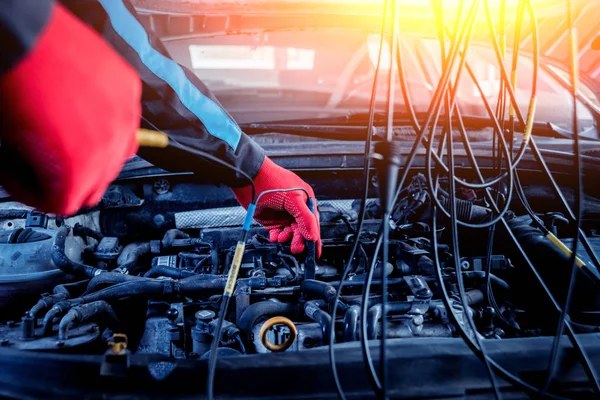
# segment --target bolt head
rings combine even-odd
[[[210,321],[214,319],[216,314],[213,311],[209,310],[200,310],[195,313],[195,317],[199,320],[205,322]]]
[[[168,310],[167,309],[166,316],[170,321],[173,321],[177,319],[179,315],[179,311],[175,308],[172,308]]]

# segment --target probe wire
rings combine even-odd
[[[571,94],[573,103],[572,120],[574,155],[574,162],[577,178],[575,182],[575,202],[576,230],[574,234],[573,241],[569,263],[571,267],[571,271],[565,303],[560,314],[554,339],[548,367],[548,374],[542,390],[542,395],[548,391],[556,373],[557,363],[560,353],[560,344],[564,328],[565,320],[568,314],[576,281],[578,268],[576,263],[583,210],[582,209],[583,188],[582,169],[580,154],[578,115],[577,106],[578,74],[578,47],[576,31],[573,25],[572,14],[571,1],[567,0],[567,28],[569,31],[570,45],[571,77]],[[589,369],[587,373],[591,375],[591,382],[596,393],[600,393],[600,386],[597,376],[592,366],[584,365],[584,368]]]
[[[391,0],[385,0],[384,5],[377,62],[374,73],[373,83],[369,107],[369,119],[367,129],[367,135],[365,139],[364,166],[363,172],[364,178],[363,184],[364,190],[359,209],[357,225],[354,241],[340,280],[340,284],[336,293],[335,304],[340,301],[343,285],[348,276],[352,268],[355,255],[360,242],[360,236],[364,224],[369,188],[370,178],[371,144],[373,132],[378,80],[383,52],[387,20],[388,2]],[[346,399],[339,376],[337,366],[335,359],[335,324],[337,313],[337,306],[332,309],[332,316],[329,328],[329,346],[328,351],[331,370],[337,393],[339,399],[344,400]],[[377,387],[380,387],[378,380],[372,383]]]

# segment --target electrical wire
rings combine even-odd
[[[530,127],[531,126],[529,121],[533,121],[533,113],[535,108],[531,105],[535,106],[535,101],[534,97],[532,97],[532,101],[530,104],[530,111],[528,117],[528,122],[525,126],[525,132],[524,139],[529,139],[531,134]],[[516,162],[513,167],[516,170],[517,165],[521,158],[524,152],[525,146],[522,145],[518,155],[514,158]],[[585,360],[585,355],[581,350],[580,346],[577,345],[577,341],[576,338],[570,329],[569,328],[568,332],[571,332],[570,336],[574,342],[574,343],[580,352],[584,357]],[[508,85],[505,86],[507,86],[507,90],[515,106],[514,108],[517,110],[516,103],[514,96],[514,92],[513,94],[512,91],[513,88]],[[528,263],[530,267],[536,274],[536,276],[544,288],[547,289],[543,283],[543,282],[533,267],[533,266],[528,259]],[[535,20],[533,14],[533,10],[530,3],[528,3],[528,8],[529,6],[530,13],[532,16],[532,24],[536,25],[535,24]],[[545,164],[541,158],[542,157],[536,157],[543,167],[543,169],[547,170],[547,168],[544,168]],[[511,232],[511,237],[512,237],[515,243],[519,248],[521,252],[523,251],[518,244],[518,243],[514,237]],[[504,224],[506,229],[510,230],[508,226],[507,227],[506,222],[503,218],[502,220],[503,224]],[[489,7],[486,1],[486,8],[488,16],[489,18]],[[535,148],[535,143],[536,142],[532,141],[532,147]],[[505,80],[506,80],[506,73],[507,72],[503,71]],[[534,46],[537,41],[537,38],[535,38],[534,42]],[[521,120],[522,125],[524,121],[523,122],[522,116],[520,116]],[[416,143],[417,142],[422,138],[418,137]],[[435,232],[436,229],[434,225],[433,231]],[[399,191],[402,187],[402,184],[398,189]],[[551,298],[553,298],[552,297],[549,292],[547,292]],[[409,162],[407,162],[408,165],[410,162],[410,156],[409,158]],[[538,71],[534,68],[534,72]],[[434,210],[434,218],[436,213]],[[501,129],[500,132],[504,132]],[[567,327],[571,327],[568,324]],[[584,363],[584,366],[586,366],[586,363]],[[481,178],[481,174],[479,173],[479,174]],[[561,309],[557,307],[557,309],[559,309],[560,310]],[[478,170],[478,167],[475,168]],[[536,79],[538,78],[534,78],[534,80]],[[535,392],[535,388],[533,388],[534,390]],[[534,36],[536,36],[535,33]],[[453,175],[452,178],[454,178]],[[575,257],[575,255],[572,256]],[[424,128],[423,131],[425,130]],[[486,191],[487,193],[487,188]]]
[[[341,296],[343,285],[349,274],[352,269],[354,258],[359,245],[361,232],[364,224],[370,181],[371,144],[373,132],[378,78],[380,70],[384,47],[385,29],[387,24],[388,0],[384,0],[379,48],[376,67],[375,68],[369,108],[369,117],[365,142],[365,147],[363,163],[364,167],[363,172],[364,177],[363,186],[363,195],[361,199],[357,222],[357,226],[353,244],[341,277],[334,304],[338,303]],[[344,400],[346,399],[340,380],[335,359],[335,324],[337,313],[337,307],[334,307],[332,311],[331,320],[329,328],[329,358],[332,375],[336,388],[339,399]]]
[[[501,397],[496,380],[483,344],[479,338],[477,330],[472,316],[469,312],[469,307],[467,302],[462,274],[462,269],[460,259],[459,248],[457,214],[455,192],[455,183],[452,178],[454,175],[454,153],[453,136],[451,133],[451,118],[448,116],[450,134],[447,135],[447,148],[449,171],[449,189],[450,221],[453,250],[452,252],[454,260],[459,296],[465,318],[469,324],[476,344],[483,358],[496,399],[500,399]],[[446,107],[450,107],[448,98]],[[434,248],[434,252],[437,252],[437,248]],[[433,230],[435,237],[435,226]]]
[[[377,375],[368,344],[367,325],[366,317],[368,312],[370,289],[377,263],[378,256],[382,245],[383,239],[382,231],[383,227],[382,225],[378,232],[374,253],[366,275],[361,298],[360,333],[361,350],[363,355],[363,361],[367,370],[367,375],[370,383],[379,397],[383,394],[383,387]],[[385,274],[385,267],[382,268],[382,273]],[[386,323],[384,319],[382,323]]]
[[[446,119],[448,125],[455,108],[458,117],[460,132],[470,161],[474,168],[478,168],[477,163],[469,143],[465,128],[456,103],[456,93],[459,83],[460,73],[464,65],[473,79],[488,112],[496,127],[496,132],[500,133],[501,131],[499,124],[475,76],[470,68],[466,63],[466,52],[469,45],[469,40],[472,26],[467,32],[467,36],[462,54],[461,61],[457,70],[458,75],[454,86],[454,90],[450,90],[452,94],[448,108],[450,110],[449,115]],[[482,228],[491,226],[498,222],[504,215],[508,211],[510,203],[510,198],[506,203],[503,211],[499,213],[497,217],[483,223],[475,224],[464,221],[458,220],[459,225],[474,228]],[[437,195],[437,184],[434,186],[431,174],[427,174],[429,189],[432,194],[432,199],[441,211],[449,217],[449,213],[442,205]],[[431,131],[427,146],[426,161],[426,170],[430,172],[433,149],[435,125]],[[507,147],[503,137],[499,136],[503,145],[503,149],[507,154],[507,164],[509,182],[512,182],[512,166],[509,160]],[[494,185],[496,181],[486,182],[480,174],[480,179],[486,190]],[[436,19],[438,19],[438,25],[443,25],[443,21],[440,20],[441,16],[441,10],[436,10]],[[443,30],[442,28],[439,40],[442,42],[443,38]],[[445,135],[443,133],[440,142],[444,142]],[[446,127],[446,134],[451,130]],[[448,68],[445,62],[443,67]]]
[[[454,63],[459,51],[459,43],[462,43],[469,25],[473,24],[475,19],[475,13],[480,0],[475,0],[472,4],[465,21],[457,36],[457,40],[452,43],[448,58],[448,68],[442,71],[442,75],[433,95],[426,114],[425,123],[421,125],[421,129],[416,130],[416,137],[402,170],[403,171],[394,197],[393,203],[397,202],[415,157],[418,149],[424,139],[425,135],[430,124],[435,117],[436,121],[440,114],[442,94],[446,89]],[[415,127],[419,125],[416,121],[411,122]]]
[[[541,396],[548,391],[556,373],[557,366],[557,362],[560,352],[560,344],[563,333],[565,321],[569,311],[576,280],[578,268],[576,263],[582,216],[582,199],[584,194],[583,190],[582,169],[580,154],[577,102],[578,80],[578,47],[576,31],[573,25],[571,1],[566,1],[567,8],[566,12],[567,28],[569,32],[570,43],[571,77],[571,93],[573,104],[572,119],[575,172],[577,176],[575,183],[575,203],[576,229],[574,234],[573,241],[569,263],[571,267],[571,271],[565,303],[560,314],[555,337],[553,341],[552,349],[548,366],[548,375],[543,386]],[[598,390],[598,378],[594,376],[596,387]],[[593,367],[590,371],[594,372]]]
[[[498,363],[488,356],[484,356],[471,337],[465,330],[455,313],[455,310],[451,303],[451,300],[446,287],[438,253],[436,250],[432,252],[439,288],[442,295],[442,300],[446,309],[449,311],[449,315],[454,325],[456,326],[461,337],[474,354],[483,361],[484,357],[487,357],[490,365],[502,378],[529,394],[540,394],[539,389],[527,383],[510,372],[498,364]],[[434,233],[437,228],[437,207],[433,204],[432,221],[432,227]],[[437,235],[433,235],[433,248],[437,250],[438,244]],[[565,398],[547,393],[547,398],[560,399]],[[462,311],[467,313],[467,310]]]
[[[207,380],[207,399],[212,400],[214,397],[214,382],[218,357],[218,351],[222,328],[223,323],[234,291],[236,286],[238,272],[241,264],[246,242],[256,205],[264,195],[275,193],[298,191],[303,191],[310,200],[310,194],[303,188],[288,188],[286,189],[274,189],[262,191],[257,197],[252,199],[246,215],[242,230],[242,236],[238,243],[232,260],[232,264],[228,274],[228,278],[222,298],[216,326],[213,335],[209,356]]]
[[[238,246],[232,262],[232,267],[229,272],[228,280],[225,290],[225,294],[222,296],[220,308],[211,346],[211,351],[209,355],[207,379],[207,399],[212,400],[214,397],[214,382],[218,357],[218,347],[223,324],[225,316],[229,307],[233,289],[237,280],[237,273],[240,267],[234,268],[236,262],[241,262],[241,258],[255,209],[255,205],[259,202],[262,196],[272,193],[276,193],[296,191],[303,191],[310,200],[310,195],[306,189],[302,188],[273,189],[263,191],[256,196],[256,189],[252,178],[246,173],[240,169],[204,151],[186,146],[169,137],[168,145],[172,147],[220,165],[233,171],[245,178],[251,187],[251,202],[247,212],[242,232],[242,237],[238,242]],[[142,116],[142,119],[155,129],[160,134],[168,136],[154,125],[151,121]],[[243,343],[239,342],[242,349],[243,349]]]
[[[485,181],[482,176],[476,162],[473,166],[477,171],[479,175],[482,187],[485,188],[486,195],[491,195],[488,191],[490,187],[498,182],[514,170],[515,174],[515,178],[514,185],[517,192],[517,195],[524,205],[526,210],[530,213],[535,221],[539,221],[528,203],[523,189],[518,178],[517,167],[525,152],[527,145],[531,147],[533,153],[537,160],[548,177],[555,191],[565,206],[572,220],[576,221],[578,228],[574,239],[573,248],[570,258],[573,266],[573,271],[576,271],[575,265],[577,244],[580,236],[585,248],[591,248],[585,235],[581,229],[580,223],[581,219],[581,197],[582,186],[580,181],[578,185],[578,190],[577,207],[575,213],[571,210],[560,189],[554,180],[541,155],[531,135],[531,125],[535,111],[535,96],[532,94],[527,121],[525,121],[519,110],[514,92],[516,85],[512,85],[509,81],[508,76],[502,62],[500,62],[501,76],[502,76],[501,85],[502,94],[501,101],[505,99],[507,93],[510,100],[510,104],[513,110],[514,115],[524,129],[524,136],[519,151],[514,157],[506,157],[508,162],[512,159],[513,161],[504,174],[492,179],[492,181]],[[448,113],[448,119],[451,120],[451,116],[452,104],[448,105],[448,91],[455,92],[458,85],[454,84],[454,90],[452,90],[452,85],[449,81],[449,77],[442,76],[427,114],[426,122],[421,129],[415,116],[413,124],[417,133],[417,139],[414,144],[404,168],[403,176],[397,189],[396,198],[398,198],[401,189],[406,178],[412,162],[416,154],[417,146],[422,142],[427,144],[428,149],[432,149],[433,141],[433,136],[442,105],[441,101],[442,97],[446,99],[446,109]],[[367,128],[368,132],[366,140],[368,151],[365,151],[365,196],[364,200],[361,204],[361,211],[359,215],[358,227],[352,254],[348,261],[337,295],[341,295],[341,287],[352,265],[355,253],[360,241],[360,233],[364,220],[364,212],[366,200],[368,194],[369,172],[370,167],[369,162],[370,146],[370,142],[372,134],[374,111],[370,116],[370,122]],[[500,218],[496,217],[497,220],[502,222],[520,251],[524,254],[527,262],[530,267],[534,272],[539,282],[547,292],[551,300],[554,302],[555,308],[561,312],[561,318],[567,330],[567,333],[583,357],[583,363],[589,376],[590,366],[584,351],[578,343],[569,322],[564,321],[564,317],[568,311],[568,304],[571,297],[567,296],[566,306],[561,309],[556,303],[547,289],[531,263],[527,258],[523,250],[510,230],[504,218]],[[172,141],[171,146],[192,153],[211,161],[231,169],[248,180],[252,185],[253,199],[255,195],[255,190],[252,180],[242,171],[211,155],[200,150],[190,148],[180,144],[176,141]],[[475,352],[478,356],[498,370],[503,377],[521,387],[530,393],[538,393],[540,391],[515,377],[510,375],[486,356],[482,346],[471,343],[476,350],[478,346],[479,353]],[[578,146],[576,125],[577,121],[576,112],[576,97],[577,89],[575,84],[572,84],[572,91],[574,102],[575,148],[576,153],[575,157],[577,161],[578,171],[578,179],[581,180],[581,170]],[[453,172],[454,165],[452,159],[447,167],[441,162],[441,152],[439,155],[432,151],[430,151],[433,157],[441,168],[447,170],[450,177],[449,182],[452,182],[451,187],[454,187],[454,183],[458,178]],[[459,33],[454,34],[457,38],[454,43],[453,48],[449,51],[448,61],[451,67],[457,54],[453,52],[461,41]],[[532,19],[532,27],[537,30],[532,7],[530,0],[522,0],[519,8],[527,6]],[[377,75],[381,58],[382,48],[382,43],[380,43],[380,52],[374,81],[372,98],[373,106],[370,111],[374,109],[374,102],[375,96]],[[403,73],[402,68],[399,68],[400,81],[403,94],[407,99],[410,98],[405,80],[402,79]],[[437,254],[434,254],[441,287],[445,292],[445,288]],[[491,34],[495,52],[500,54],[503,46],[498,46],[497,37]],[[371,270],[370,269],[371,280],[380,247],[379,245],[375,253]],[[436,232],[436,213],[437,215],[436,205],[433,205],[433,232]],[[491,19],[488,2],[484,1],[489,21],[489,24],[493,32],[493,26]],[[454,190],[451,189],[449,194],[452,198],[451,205],[455,212],[456,205],[454,199]],[[452,130],[451,129],[446,132],[446,138],[452,147]],[[451,312],[452,316],[455,317],[454,311],[449,305],[449,299],[444,292],[444,300],[448,303],[447,307]],[[501,120],[500,130],[496,129],[499,134],[499,138],[502,137],[503,129],[504,119],[502,116]],[[335,367],[334,357],[330,356],[332,363],[332,369],[337,380],[337,371]],[[431,129],[431,139],[426,142],[425,135],[427,129]],[[397,44],[398,50],[395,55],[399,59],[401,58],[400,43],[398,39]],[[595,254],[591,250],[592,258],[597,265],[598,260]],[[383,43],[383,27],[385,27],[385,12],[384,14],[381,40]],[[551,368],[548,377],[548,382],[551,382],[553,372]],[[537,31],[534,32],[534,47],[537,43]],[[343,392],[338,389],[339,398],[344,398]],[[333,341],[330,341],[330,350],[333,354]],[[437,247],[436,235],[434,233],[434,247]],[[497,211],[497,198],[496,202],[492,202],[495,209]],[[462,326],[455,320],[455,324],[462,330]],[[428,128],[433,117],[433,128]],[[516,54],[513,54],[513,61],[516,65]],[[535,75],[538,69],[536,65],[533,70]],[[368,285],[365,285],[367,296],[368,301]],[[454,217],[454,224],[458,224],[458,220]],[[454,251],[454,256],[458,257],[458,251]],[[503,105],[499,108],[504,112],[505,107]],[[464,29],[467,25],[466,22],[461,33],[464,33]],[[571,281],[572,285],[575,279],[573,275]],[[464,289],[460,299],[463,300],[464,293]],[[533,79],[534,86],[538,77]],[[569,286],[569,294],[572,290],[572,286]],[[550,394],[546,394],[550,397],[557,397]],[[457,274],[462,280],[462,275],[458,273]],[[488,250],[488,256],[491,250],[491,246]],[[371,359],[371,369],[374,370]],[[448,151],[452,152],[453,148],[449,148]],[[513,139],[509,141],[513,146]],[[332,325],[336,319],[332,318]],[[498,120],[497,113],[495,114],[496,120]],[[511,131],[514,132],[514,123]],[[465,134],[463,140],[467,141]],[[383,235],[378,235],[378,244],[379,238]],[[223,308],[227,309],[227,303]],[[562,333],[562,327],[558,336]],[[502,158],[500,152],[498,157]],[[219,314],[223,315],[226,313],[222,312]],[[493,242],[493,235],[490,241]],[[405,98],[405,103],[409,104]],[[438,196],[433,196],[436,200]],[[221,302],[223,307],[225,302]],[[381,347],[385,350],[385,345]],[[341,385],[337,387],[341,390]],[[470,70],[466,64],[467,70]],[[472,155],[472,152],[466,152]],[[490,225],[491,228],[496,225]],[[499,59],[504,60],[501,56]],[[534,92],[533,86],[531,91]],[[465,45],[465,53],[467,47]],[[512,74],[516,70],[513,69]],[[512,188],[511,184],[508,188]],[[512,193],[511,189],[508,193]],[[443,207],[440,209],[445,211]],[[384,224],[388,221],[384,220]],[[459,292],[461,291],[459,284]],[[533,60],[536,62],[537,58]],[[443,145],[440,149],[442,151]],[[499,169],[501,167],[499,162]],[[383,269],[385,271],[385,264]]]

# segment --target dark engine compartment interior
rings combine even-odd
[[[207,359],[222,295],[244,214],[226,188],[211,188],[184,175],[137,178],[112,185],[99,208],[66,220],[28,210],[6,209],[1,211],[0,254],[0,343],[4,348],[41,352],[104,355],[117,350],[135,354],[156,354],[175,360]],[[464,319],[462,329],[481,338],[496,340],[553,336],[558,315],[532,277],[506,233],[499,230],[491,257],[481,253],[488,238],[482,232],[461,228],[461,267],[469,308],[461,307],[453,257],[443,214],[438,216],[438,232],[431,232],[431,198],[422,174],[415,174],[391,214],[390,261],[384,266],[373,258],[381,219],[379,201],[374,194],[367,203],[367,217],[351,273],[343,284],[339,303],[334,301],[354,237],[359,201],[355,199],[349,175],[322,189],[319,204],[324,253],[317,262],[290,253],[288,245],[269,243],[261,226],[251,228],[234,296],[224,320],[218,356],[235,357],[276,352],[301,352],[328,345],[333,311],[336,344],[381,338],[383,323],[389,340],[423,338],[458,338],[457,330],[442,300],[433,252],[437,252],[452,307],[458,316],[470,313],[478,331],[473,333]],[[569,261],[516,205],[506,217],[512,231],[558,301],[564,301]],[[595,277],[580,273],[571,308],[571,323],[579,333],[597,332],[600,325],[600,301]],[[569,226],[544,194],[544,188],[524,181],[525,190],[537,209],[547,209],[538,215],[560,237],[569,237]],[[456,191],[459,219],[481,223],[490,217],[490,208],[478,191]],[[597,199],[589,193],[585,226],[594,247],[600,249],[600,238],[595,237]],[[388,276],[388,319],[382,321],[381,280],[384,273]],[[109,367],[100,374],[119,375],[121,366]],[[447,201],[441,180],[440,203]],[[365,292],[365,279],[371,271],[371,284]],[[318,194],[321,181],[312,179]]]

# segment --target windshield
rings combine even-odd
[[[379,34],[365,29],[329,28],[314,29],[269,31],[256,34],[237,34],[179,39],[166,39],[165,43],[175,60],[191,69],[215,94],[229,112],[241,123],[319,118],[342,115],[352,112],[367,112],[380,42]],[[437,39],[404,34],[401,40],[403,60],[412,101],[417,112],[426,112],[440,74],[440,49]],[[536,121],[552,123],[564,129],[571,129],[571,98],[567,90],[546,71],[539,70]],[[494,52],[490,47],[473,44],[469,50],[467,59],[492,105],[495,107],[500,83],[500,74]],[[458,99],[463,115],[483,117],[488,116],[475,85],[465,71],[460,81]],[[519,57],[516,95],[522,112],[526,116],[530,98],[533,67],[531,59],[524,55]],[[382,77],[378,86],[377,109],[384,111],[387,90],[386,73],[390,67],[389,47],[386,42],[382,62]],[[593,116],[585,106],[580,105],[579,118],[582,131],[593,126]],[[397,112],[403,112],[403,98],[397,84],[396,101],[399,105]],[[510,55],[505,64],[510,70]]]

